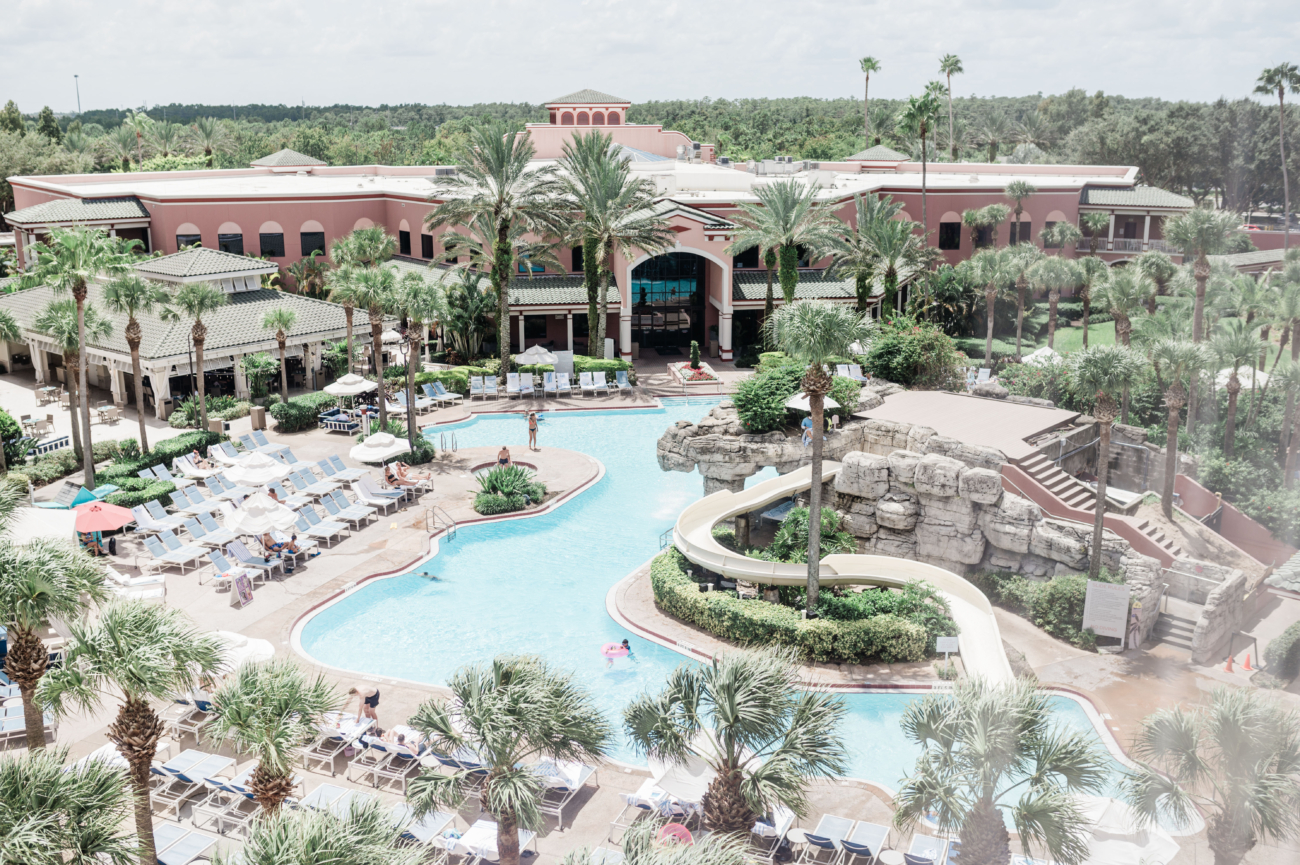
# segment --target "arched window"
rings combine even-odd
[[[300,229],[300,241],[301,257],[309,257],[312,252],[318,250],[322,253],[327,252],[323,226],[315,220],[307,220]]]
[[[412,249],[410,228],[408,221],[404,219],[400,222],[398,235],[399,245],[399,254],[404,255],[410,255]]]
[[[572,112],[564,111],[561,116],[560,125],[574,125],[574,117]]]
[[[577,125],[582,126],[590,125],[590,117],[586,111],[579,111],[577,117]]]
[[[611,111],[607,118],[607,125],[619,125],[621,122],[621,118],[619,113]]]
[[[272,221],[266,221],[259,229],[259,247],[261,255],[276,258],[281,258],[286,256],[285,247],[284,232],[282,227],[279,223]]]
[[[360,218],[354,223],[353,230],[375,227],[373,221],[368,218],[363,217]]]
[[[196,245],[201,245],[202,241],[201,231],[197,226],[191,223],[184,223],[176,229],[176,242],[178,251]]]
[[[603,112],[598,111],[593,114],[592,121],[592,125],[605,125],[605,116]]]
[[[224,222],[218,229],[218,249],[222,251],[242,255],[244,251],[243,231],[238,224],[231,222]]]

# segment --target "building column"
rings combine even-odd
[[[1107,251],[1113,251],[1113,246],[1115,222],[1115,215],[1112,211],[1109,218],[1109,224],[1107,244]]]
[[[149,370],[149,373],[155,400],[155,415],[160,420],[164,420],[163,413],[163,402],[171,398],[169,375],[170,377],[170,365]]]
[[[153,247],[151,235],[151,230],[150,226],[145,226],[144,230],[145,232],[145,250],[146,254],[151,254],[153,251]]]
[[[622,359],[632,361],[631,342],[631,315],[627,312],[621,312],[619,320],[620,321],[619,338],[619,354]]]
[[[1144,219],[1143,238],[1143,250],[1145,251],[1149,249],[1149,235],[1151,222],[1151,218],[1150,214],[1147,214]]]
[[[236,400],[249,400],[251,396],[250,388],[247,376],[244,371],[242,365],[242,360],[246,356],[242,354],[238,354],[234,356],[233,373],[235,394]]]
[[[518,336],[519,352],[522,353],[525,349],[525,325],[524,316],[521,311],[519,315],[518,332]]]
[[[127,398],[125,378],[125,372],[120,370],[113,366],[109,366],[110,388],[113,400],[115,404],[124,404],[128,401]]]
[[[722,361],[733,361],[732,338],[732,331],[733,313],[729,311],[719,312],[718,326],[719,338],[719,353]]]
[[[573,352],[574,348],[573,312],[569,312],[565,314],[566,324],[567,351]]]

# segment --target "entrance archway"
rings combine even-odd
[[[675,251],[643,261],[632,269],[630,289],[632,312],[632,330],[638,334],[634,337],[644,350],[654,347],[660,355],[680,355],[693,339],[707,349],[705,331],[706,259],[695,253]]]

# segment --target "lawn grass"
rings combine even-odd
[[[1056,330],[1054,350],[1063,355],[1082,350],[1083,328],[1067,326]],[[1089,329],[1089,346],[1100,345],[1111,345],[1115,343],[1114,322],[1092,324]]]

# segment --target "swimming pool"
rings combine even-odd
[[[323,664],[377,676],[442,685],[457,668],[505,653],[534,653],[576,673],[620,730],[612,756],[624,762],[641,763],[621,737],[621,711],[637,693],[658,688],[672,669],[687,661],[681,654],[637,638],[611,620],[604,606],[608,589],[658,552],[659,538],[685,506],[702,495],[700,475],[661,471],[655,458],[657,438],[675,420],[699,420],[717,400],[666,400],[662,409],[548,413],[540,429],[539,445],[583,452],[601,460],[607,471],[597,483],[549,514],[530,518],[462,526],[454,541],[442,543],[438,554],[404,575],[369,582],[304,622],[298,635],[303,651]],[[918,750],[903,737],[897,721],[914,694],[852,694],[845,697],[849,710],[844,732],[850,751],[850,774],[894,789],[913,766]],[[526,447],[527,429],[523,415],[485,415],[452,428],[461,447]],[[1081,707],[1069,699],[1055,699],[1062,724],[1096,733]],[[632,641],[635,660],[621,659],[608,669],[599,647],[626,638]],[[771,469],[749,482],[775,475]]]

